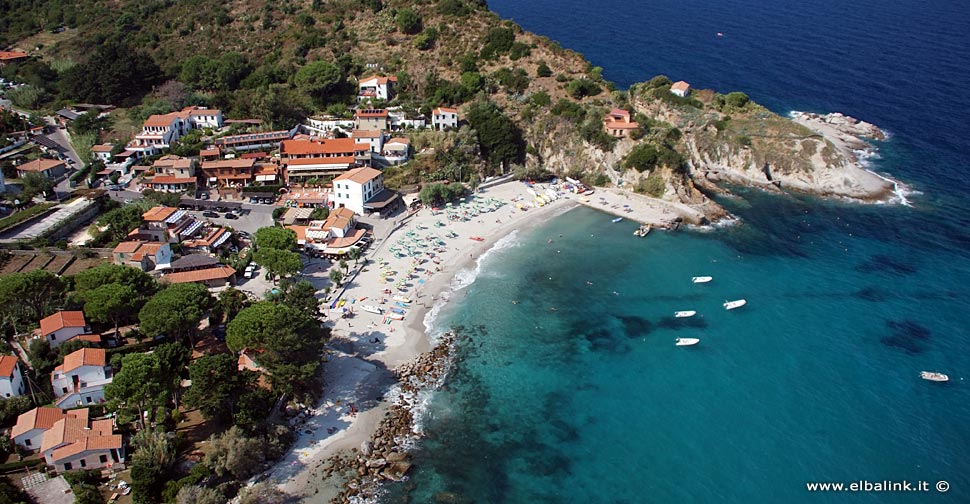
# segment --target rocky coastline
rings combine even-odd
[[[449,332],[442,335],[433,349],[394,370],[400,384],[388,393],[391,404],[371,438],[349,453],[336,455],[327,460],[322,468],[323,478],[343,477],[346,481],[338,495],[331,500],[331,504],[359,504],[373,501],[380,495],[382,483],[404,480],[412,465],[408,451],[419,441],[423,434],[415,422],[416,408],[420,407],[422,392],[434,390],[442,385],[451,367],[453,351],[457,337],[455,333]]]

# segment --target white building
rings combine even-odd
[[[18,357],[5,355],[0,357],[0,397],[7,398],[19,396],[23,395],[26,391],[23,380]]]
[[[365,215],[365,203],[384,189],[383,174],[378,170],[366,167],[349,170],[333,179],[334,190],[333,199],[335,208],[347,208],[359,215]]]
[[[38,451],[41,447],[43,434],[58,421],[68,416],[87,418],[88,409],[80,409],[68,411],[57,408],[46,406],[35,408],[18,416],[17,422],[11,431],[11,438],[15,444],[32,451]]]
[[[105,349],[83,348],[65,356],[63,364],[55,368],[51,378],[53,392],[57,397],[54,405],[61,408],[68,408],[101,403],[104,399],[104,387],[112,381],[111,367],[107,365]]]
[[[381,157],[387,164],[396,165],[404,162],[409,159],[410,147],[410,143],[407,138],[399,137],[394,137],[385,142]]]
[[[394,130],[407,128],[420,129],[427,127],[427,121],[425,117],[421,115],[410,117],[407,114],[401,107],[392,107],[387,109],[390,129]]]
[[[161,115],[151,115],[143,124],[142,132],[136,135],[134,140],[128,144],[127,148],[144,156],[149,156],[169,147],[171,143],[179,139],[191,129],[199,129],[208,127],[219,128],[223,125],[222,111],[197,107],[186,107],[180,111]]]
[[[53,350],[63,343],[86,332],[86,322],[82,311],[60,311],[41,320],[40,323],[39,336],[47,340]]]
[[[683,81],[678,81],[671,86],[670,92],[675,95],[681,97],[685,97],[689,94],[690,86],[687,82]]]
[[[384,135],[382,131],[372,130],[358,130],[353,132],[351,136],[354,140],[356,145],[366,145],[369,152],[374,153],[380,153],[382,150],[384,142]]]
[[[41,451],[47,463],[60,473],[77,469],[86,470],[94,470],[124,462],[125,458],[122,442],[122,436],[114,433],[114,424],[113,419],[89,420],[87,414],[73,416],[69,415],[58,420],[44,432],[41,441]]]
[[[458,116],[458,110],[454,108],[440,107],[432,110],[432,127],[437,130],[442,130],[448,128],[457,128],[459,119]]]
[[[394,97],[394,87],[397,82],[397,76],[381,76],[374,75],[359,79],[359,85],[358,102],[370,99],[373,100],[380,100],[387,101]]]
[[[319,135],[326,135],[336,130],[345,132],[353,130],[355,123],[353,119],[343,119],[331,116],[319,116],[307,118],[303,126],[306,131],[312,134]]]
[[[91,147],[90,151],[92,156],[95,160],[99,160],[107,164],[111,162],[111,153],[113,146],[109,144],[99,144]]]

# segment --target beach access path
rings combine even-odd
[[[561,192],[562,197],[542,207],[523,210],[518,206],[534,200],[523,183],[514,181],[488,188],[454,205],[436,210],[425,208],[399,222],[386,222],[375,228],[376,241],[361,260],[360,270],[331,303],[344,301],[342,308],[353,310],[353,317],[329,318],[326,323],[332,331],[324,366],[324,391],[309,420],[299,428],[299,437],[285,457],[264,475],[289,494],[306,498],[305,502],[326,502],[340,490],[335,483],[324,478],[321,467],[328,458],[360,446],[373,435],[388,406],[383,396],[395,383],[393,369],[427,351],[434,345],[425,325],[425,316],[431,308],[446,303],[457,284],[456,277],[462,271],[473,271],[480,257],[500,239],[515,230],[533,227],[579,204],[578,195]],[[612,213],[628,204],[632,211],[621,213],[631,220],[657,225],[668,223],[680,213],[664,204],[624,192],[614,193],[597,189],[588,206]],[[449,220],[449,214],[460,215],[461,209],[473,206],[497,206],[500,201],[498,209],[461,220]],[[407,312],[402,322],[386,318],[392,307]],[[385,314],[370,313],[359,308],[364,304],[380,307]],[[406,309],[395,303],[394,295],[410,299]],[[419,253],[407,254],[408,246]],[[324,275],[323,269],[312,274]]]

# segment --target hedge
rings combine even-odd
[[[41,203],[15,213],[0,220],[0,230],[5,230],[15,225],[25,221],[48,210],[58,203],[46,202],[45,203]]]

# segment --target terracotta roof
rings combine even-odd
[[[113,253],[132,253],[139,249],[144,242],[140,241],[125,241],[120,243],[113,249]]]
[[[306,232],[309,226],[283,226],[287,229],[293,230],[296,234],[296,238],[298,242],[302,241],[305,242],[306,238]]]
[[[613,109],[609,112],[608,116],[621,116],[628,117],[631,115],[630,114],[627,110],[616,108],[614,109]]]
[[[245,159],[260,159],[265,158],[270,156],[267,152],[260,151],[258,152],[254,152],[244,153],[240,155],[240,158]]]
[[[372,118],[387,117],[388,113],[386,109],[363,109],[355,111],[355,117],[365,117]]]
[[[435,114],[447,113],[458,114],[458,109],[456,108],[440,107],[433,109],[432,113]]]
[[[40,323],[41,334],[46,336],[54,332],[67,327],[84,327],[86,324],[83,311],[60,311],[41,320]]]
[[[686,91],[690,88],[689,83],[688,83],[684,81],[678,81],[671,86],[671,90],[681,90]]]
[[[92,366],[103,367],[107,364],[106,357],[106,353],[104,349],[94,348],[82,348],[65,356],[63,364],[55,368],[55,371],[66,373],[84,366]]]
[[[102,337],[98,334],[83,334],[77,336],[77,339],[88,342],[100,344],[102,341]]]
[[[174,112],[169,114],[159,115],[152,115],[143,123],[143,127],[167,127],[171,125],[175,119],[179,117],[179,113]]]
[[[30,172],[40,172],[59,167],[65,167],[66,165],[63,161],[51,159],[39,159],[19,165],[15,168],[19,171]]]
[[[381,171],[367,167],[363,167],[350,170],[334,178],[333,181],[348,180],[361,184],[376,178],[381,175]]]
[[[162,277],[162,278],[172,284],[181,283],[199,282],[220,279],[227,279],[235,274],[235,270],[227,265],[218,267],[184,272],[170,273]]]
[[[23,52],[15,51],[0,51],[0,61],[14,60],[17,59],[27,58],[28,54]]]
[[[202,169],[207,170],[224,168],[241,169],[251,169],[255,163],[255,159],[230,159],[226,160],[208,161],[202,163]]]
[[[155,255],[160,248],[169,244],[166,242],[149,242],[144,244],[139,251],[151,256]]]
[[[33,429],[48,429],[58,421],[66,417],[67,413],[59,408],[45,406],[35,408],[18,416],[17,422],[11,431],[11,437],[15,437],[23,434]],[[84,409],[82,410],[72,410],[70,414],[86,417],[88,410]]]
[[[112,435],[113,427],[110,420],[101,420],[90,423],[86,414],[76,417],[69,414],[56,422],[43,434],[41,451],[45,453],[52,449],[51,457],[54,462],[87,451],[117,449],[121,448],[122,439],[121,435]]]
[[[172,207],[158,206],[152,208],[143,214],[143,219],[147,222],[163,222],[178,210]]]
[[[98,145],[95,145],[90,148],[91,153],[92,152],[110,152],[113,148],[113,146],[109,144],[102,144]]]
[[[122,435],[91,435],[85,436],[81,435],[66,446],[54,450],[51,457],[54,462],[88,451],[104,451],[112,449],[121,449]]]
[[[152,164],[155,168],[191,168],[194,163],[194,160],[189,158],[184,158],[172,156],[172,157],[167,156],[157,160]]]
[[[204,109],[196,107],[187,107],[182,111],[184,112],[188,111],[189,115],[199,116],[210,115],[215,116],[221,114],[221,111],[217,109]]]
[[[286,164],[291,166],[310,165],[349,165],[355,163],[355,158],[352,156],[335,156],[333,157],[325,157],[303,158],[287,160]]]
[[[275,165],[269,164],[263,164],[256,167],[255,175],[276,175],[276,169]]]
[[[385,143],[385,145],[396,143],[400,143],[402,144],[409,145],[410,143],[409,139],[400,137],[394,137],[396,138],[392,138]]]
[[[352,153],[359,150],[353,138],[340,138],[317,141],[309,140],[286,140],[281,143],[281,153],[285,156],[299,156],[315,154],[335,154]]]
[[[352,138],[379,138],[384,134],[380,131],[376,130],[357,130],[352,133]]]
[[[638,123],[634,122],[614,121],[609,121],[604,125],[609,129],[635,129],[639,127]]]
[[[150,184],[184,184],[193,183],[197,180],[193,177],[181,177],[170,175],[157,175],[147,182]]]
[[[383,76],[371,75],[366,77],[362,77],[359,82],[362,86],[364,82],[376,79],[377,80],[377,84],[382,85],[388,82],[397,82],[397,76]]]
[[[19,361],[17,357],[5,355],[0,357],[0,379],[5,377],[9,378],[12,374]]]
[[[221,152],[218,148],[214,148],[210,149],[204,149],[200,150],[200,154],[198,154],[202,157],[213,156],[218,156],[222,153]]]

